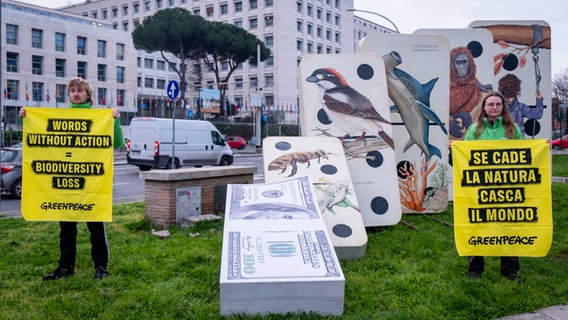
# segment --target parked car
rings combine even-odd
[[[245,148],[246,147],[246,143],[245,139],[239,136],[227,136],[226,138],[226,142],[227,142],[230,148],[238,149],[241,150]]]
[[[568,135],[566,135],[561,138],[563,139],[556,139],[551,141],[551,145],[554,150],[567,149],[568,149]]]
[[[20,148],[7,147],[0,150],[0,173],[1,177],[0,182],[0,191],[10,193],[14,197],[21,198],[22,192],[22,149]]]

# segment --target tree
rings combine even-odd
[[[568,103],[568,67],[565,70],[559,73],[555,74],[552,83],[552,92],[555,97],[559,99],[560,103]]]
[[[222,114],[225,115],[225,96],[227,85],[232,74],[242,62],[248,61],[253,64],[257,63],[257,47],[260,47],[260,60],[263,61],[270,56],[270,50],[255,36],[243,29],[230,24],[218,22],[210,22],[197,15],[193,15],[188,11],[182,8],[172,8],[159,11],[152,16],[145,18],[142,24],[137,27],[132,33],[135,49],[151,52],[159,51],[164,59],[178,74],[180,81],[181,99],[184,100],[187,87],[187,62],[192,59],[199,59],[214,72],[216,84],[221,93],[221,106]],[[165,54],[167,51],[182,61],[178,70],[175,63],[170,61]],[[221,79],[222,64],[228,64],[228,73]]]
[[[257,64],[257,53],[260,48],[260,61],[266,60],[270,55],[270,50],[254,35],[241,28],[234,25],[220,22],[209,22],[208,32],[204,39],[203,50],[200,56],[204,64],[208,66],[214,73],[217,87],[220,91],[221,95],[221,107],[223,117],[226,113],[225,104],[225,95],[228,84],[232,74],[243,62],[248,61],[252,64]],[[228,70],[227,74],[221,79],[222,64],[227,64]]]
[[[193,15],[188,11],[182,8],[170,8],[158,11],[155,14],[144,19],[143,24],[139,25],[132,33],[134,47],[139,50],[143,50],[147,52],[154,52],[159,51],[162,57],[174,71],[178,74],[180,81],[181,101],[185,101],[185,94],[187,87],[187,69],[188,61],[199,53],[203,51],[202,46],[203,37],[207,32],[207,21],[199,15]],[[181,61],[179,68],[176,63],[166,56],[166,52],[172,54]]]

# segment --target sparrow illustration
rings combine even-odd
[[[430,92],[435,82],[425,86],[419,85],[418,81],[395,67],[402,63],[402,59],[398,53],[394,51],[382,57],[384,61],[387,80],[388,95],[395,105],[391,108],[391,112],[398,112],[410,136],[410,138],[403,148],[403,152],[406,152],[412,145],[416,145],[423,153],[427,161],[434,155],[442,157],[441,152],[438,148],[429,143],[429,121],[433,122],[437,125],[441,127],[442,131],[447,134],[447,131],[441,121],[425,102],[429,102]]]
[[[331,68],[322,68],[314,71],[310,76],[306,78],[306,81],[317,84],[320,90],[320,99],[324,108],[327,112],[330,119],[348,135],[359,136],[358,140],[365,140],[365,133],[377,133],[387,145],[394,149],[394,143],[391,137],[384,131],[381,123],[391,124],[378,113],[369,99],[354,89],[350,87],[343,76],[338,72]]]

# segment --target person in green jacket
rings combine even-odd
[[[504,96],[498,92],[492,92],[483,99],[482,104],[482,111],[479,116],[476,123],[472,124],[468,129],[464,140],[502,140],[523,139],[523,134],[519,126],[515,123],[506,106]],[[510,280],[520,282],[522,281],[518,275],[520,267],[518,257],[511,256],[501,257],[500,274]],[[481,278],[484,268],[484,256],[472,256],[468,258],[468,276],[472,279],[476,279]]]
[[[60,257],[57,268],[51,273],[44,276],[42,280],[53,280],[74,275],[76,255],[77,221],[60,221]],[[108,268],[109,252],[108,241],[104,222],[87,222],[87,226],[90,232],[91,250],[91,257],[94,263],[95,273],[93,278],[102,279],[109,276]],[[91,108],[93,104],[92,97],[92,88],[89,82],[77,76],[69,81],[67,90],[70,102],[70,108]],[[118,109],[113,109],[113,116],[115,119],[114,134],[115,142],[117,137],[122,140],[122,135],[121,128],[117,128],[116,121],[119,116]],[[19,112],[19,117],[24,118],[26,114],[25,108],[21,108]],[[116,133],[120,130],[119,134]]]

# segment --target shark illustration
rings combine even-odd
[[[423,85],[407,73],[395,67],[403,62],[398,52],[394,51],[382,57],[384,59],[387,82],[388,97],[395,103],[390,112],[398,112],[410,136],[410,138],[403,148],[404,153],[413,145],[417,145],[425,156],[428,162],[434,154],[435,156],[442,157],[440,149],[428,143],[429,135],[429,121],[433,122],[442,128],[443,132],[447,135],[447,131],[442,122],[434,112],[429,107],[430,94],[438,78],[436,78]]]

